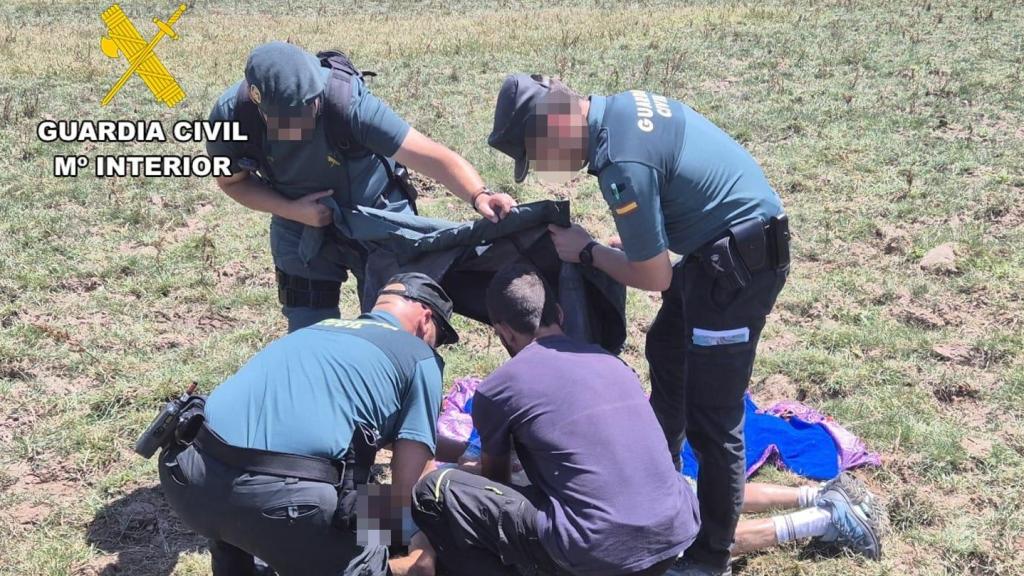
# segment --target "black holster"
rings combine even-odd
[[[314,280],[287,274],[279,268],[275,268],[275,273],[278,286],[278,298],[282,306],[291,307],[326,308],[337,308],[340,301],[340,287],[344,279],[337,281]]]
[[[696,255],[709,275],[720,280],[730,289],[741,289],[749,283],[751,275],[765,269],[779,269],[787,267],[790,261],[788,217],[783,216],[773,217],[767,223],[761,218],[750,219],[730,227],[727,233],[698,250]]]
[[[742,260],[750,272],[754,273],[767,268],[772,269],[779,269],[787,267],[790,262],[790,237],[788,217],[784,215],[773,217],[766,223],[762,219],[757,218],[740,223],[731,227],[728,232],[733,239],[737,250]]]

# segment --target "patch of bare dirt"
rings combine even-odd
[[[14,439],[24,434],[33,427],[39,418],[33,406],[24,402],[19,400],[11,403],[8,403],[0,414],[0,442],[6,444],[10,442]]]
[[[781,374],[773,374],[753,384],[750,388],[751,393],[760,407],[767,408],[778,402],[795,400],[803,402],[808,397],[808,390],[804,387],[793,382],[788,376]]]
[[[160,487],[141,487],[109,503],[100,510],[89,525],[86,532],[86,541],[104,554],[82,566],[78,573],[108,576],[124,574],[135,576],[166,576],[172,572],[180,554],[205,549],[206,540],[195,534],[179,520],[167,504]]]
[[[79,576],[106,576],[110,574],[116,574],[118,569],[118,556],[115,554],[102,554],[90,560],[80,567],[74,572]]]
[[[995,376],[985,371],[966,366],[948,365],[937,374],[924,378],[923,383],[930,388],[936,399],[944,403],[953,404],[967,400],[973,401],[979,399],[983,394],[992,390],[995,386],[996,380]],[[977,414],[981,407],[971,402],[972,409],[961,405],[957,411],[959,421],[967,423],[965,419]]]
[[[167,334],[183,334],[193,329],[218,330],[232,327],[238,323],[237,319],[222,313],[206,309],[187,309],[183,310],[177,309],[164,310],[158,309],[153,312],[155,322],[162,333]]]
[[[94,291],[102,286],[102,281],[96,277],[87,277],[85,278],[74,277],[64,279],[58,284],[58,288],[62,290],[78,294],[88,293]]]
[[[768,339],[762,339],[758,346],[759,353],[769,353],[791,349],[799,344],[798,339],[792,334],[787,331],[775,337]]]
[[[35,504],[26,502],[17,505],[5,511],[13,521],[20,525],[34,525],[46,518],[52,510],[50,506],[43,504]]]
[[[908,291],[901,291],[896,296],[895,300],[890,306],[890,313],[896,318],[908,324],[931,329],[949,326],[963,326],[971,315],[976,320],[983,316],[963,303],[951,298],[934,298],[928,299],[912,297]]]
[[[932,352],[939,358],[949,363],[965,365],[974,363],[979,357],[979,352],[971,346],[961,342],[952,342],[936,345],[932,348]]]
[[[1017,203],[1009,207],[1006,211],[1001,213],[992,223],[993,228],[997,231],[1009,231],[1018,229],[1024,225],[1024,205]]]
[[[21,518],[18,523],[29,524],[42,520],[50,512],[66,505],[68,506],[80,500],[84,487],[80,482],[57,471],[41,470],[34,470],[29,463],[17,462],[2,467],[3,476],[11,481],[4,487],[2,491],[24,499],[24,503],[16,506],[13,513],[21,513]]]
[[[168,231],[163,235],[162,239],[170,244],[174,244],[182,242],[194,235],[200,235],[206,231],[206,224],[200,218],[188,218],[183,225],[172,229]]]
[[[189,344],[189,340],[179,334],[167,333],[156,337],[154,346],[158,350],[165,350],[181,348]]]
[[[963,437],[960,442],[965,451],[972,459],[979,460],[983,460],[990,455],[993,445],[993,440],[989,437],[978,435],[969,435]]]
[[[120,254],[128,256],[133,256],[154,257],[159,255],[160,251],[158,247],[149,245],[140,244],[133,241],[129,241],[119,245],[117,249]]]
[[[912,241],[909,233],[901,228],[884,223],[877,225],[875,232],[875,237],[880,246],[881,250],[886,254],[893,255],[904,255],[908,253],[912,247]]]
[[[703,81],[700,85],[703,91],[708,92],[716,93],[731,92],[733,85],[739,82],[739,78],[729,77]]]
[[[273,271],[269,267],[261,265],[258,271],[254,271],[248,268],[240,261],[236,260],[227,263],[216,271],[217,291],[224,291],[236,286],[269,287],[277,286]]]

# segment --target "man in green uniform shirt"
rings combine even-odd
[[[564,182],[584,167],[597,178],[621,238],[621,248],[601,245],[582,227],[550,228],[561,259],[596,267],[628,286],[663,292],[663,304],[647,335],[646,349],[652,385],[651,402],[666,437],[669,452],[679,468],[682,440],[688,437],[701,463],[698,486],[702,525],[697,541],[686,552],[688,574],[728,574],[730,551],[743,498],[744,473],[743,398],[750,377],[759,335],[789,272],[788,230],[780,199],[751,155],[727,134],[683,103],[638,89],[611,96],[581,97],[559,81],[540,76],[516,75],[507,77],[499,93],[490,145],[515,159],[515,180],[523,182],[532,164],[542,179]],[[670,251],[683,257],[675,265],[670,259]]]
[[[443,378],[443,361],[434,348],[459,340],[450,323],[453,304],[441,287],[421,273],[396,274],[378,296],[372,311],[351,320],[327,319],[273,341],[210,393],[205,403],[205,423],[190,443],[169,445],[160,455],[160,479],[169,504],[188,526],[209,539],[213,576],[253,576],[255,554],[282,576],[312,574],[384,574],[387,544],[407,543],[414,532],[410,507],[413,484],[432,467]],[[377,447],[392,445],[390,511],[374,514],[375,503],[360,504],[357,497],[375,496],[367,484]],[[420,558],[414,539],[411,557],[390,562],[395,576],[406,574]],[[373,526],[379,522],[391,527],[385,532]]]
[[[254,152],[245,142],[215,140],[207,143],[208,155],[230,157],[232,176],[217,178],[217,184],[230,197],[250,209],[271,213],[270,244],[279,284],[279,297],[291,331],[338,315],[339,288],[349,272],[362,277],[360,247],[330,230],[332,211],[319,200],[331,195],[342,208],[359,205],[411,213],[410,199],[395,177],[396,161],[439,182],[485,217],[497,222],[516,203],[508,195],[491,193],[473,167],[462,157],[417,131],[369,91],[359,74],[343,76],[345,103],[329,100],[332,70],[316,57],[289,43],[274,42],[256,47],[247,60],[244,79],[227,88],[214,105],[209,121],[243,121],[243,108],[255,103],[259,112],[249,140],[264,136]],[[349,136],[344,150],[331,141],[330,135],[339,131]],[[337,108],[344,112],[340,116],[327,113]],[[345,122],[342,129],[328,124]]]

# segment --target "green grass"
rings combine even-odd
[[[99,52],[101,3],[11,2],[0,8],[0,462],[0,574],[43,575],[114,573],[207,574],[202,543],[175,521],[155,490],[155,466],[132,455],[131,444],[161,401],[196,379],[208,391],[285,327],[275,301],[264,215],[247,212],[203,179],[56,179],[51,176],[53,154],[199,153],[202,144],[41,144],[34,135],[41,119],[203,119],[220,91],[239,77],[248,49],[263,41],[290,37],[307,48],[342,47],[363,67],[379,72],[372,88],[416,127],[465,155],[491,184],[525,201],[555,195],[572,199],[576,217],[602,237],[614,230],[592,179],[562,188],[514,187],[508,160],[486,147],[493,101],[503,75],[517,70],[556,73],[584,94],[643,88],[685,100],[742,141],[760,161],[785,202],[795,233],[794,271],[766,330],[753,387],[763,397],[802,396],[846,424],[883,455],[884,467],[858,473],[889,502],[892,527],[881,564],[790,547],[744,559],[740,574],[866,575],[871,574],[1024,574],[1024,308],[1020,297],[1024,276],[1024,88],[1024,13],[1014,0],[976,1],[618,2],[580,1],[558,4],[531,2],[194,3],[179,22],[180,42],[164,41],[157,51],[189,96],[173,111],[157,105],[136,78],[104,109],[97,102],[125,67]],[[459,319],[465,340],[446,354],[449,378],[488,372],[505,356],[486,329]],[[631,334],[624,357],[643,374],[643,329],[656,311],[657,297],[630,293]],[[933,276],[916,265],[927,250],[949,240],[959,245],[958,274]],[[152,17],[166,18],[175,3],[129,2],[124,7],[145,37],[153,34]],[[428,215],[472,216],[451,197],[435,191],[421,203]],[[966,348],[966,356],[948,361],[932,349],[950,343]],[[780,390],[762,382],[775,374],[789,378]],[[768,479],[792,484],[794,477],[770,471]]]

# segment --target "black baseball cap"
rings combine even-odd
[[[526,150],[526,137],[530,118],[534,114],[537,102],[551,91],[551,86],[547,77],[539,75],[514,74],[506,77],[499,92],[495,112],[493,129],[487,141],[490,146],[515,159],[515,180],[518,184],[524,181],[529,171],[529,163]]]
[[[458,343],[459,336],[450,323],[453,312],[453,302],[443,289],[431,277],[422,273],[415,272],[411,273],[401,273],[392,277],[378,295],[397,295],[420,303],[431,309],[438,331],[436,346]]]

